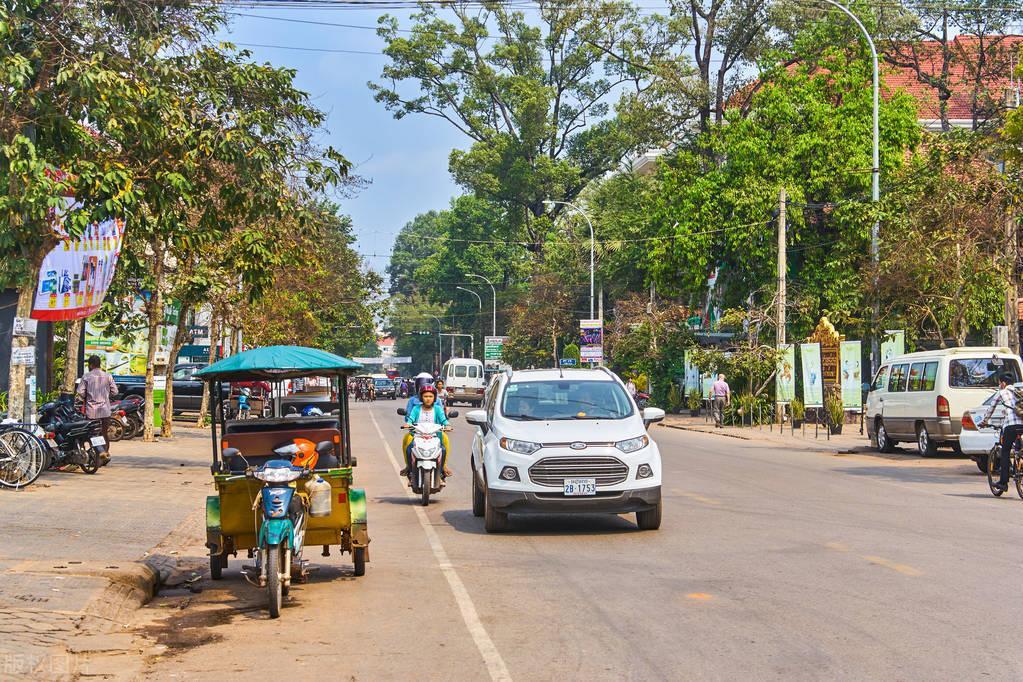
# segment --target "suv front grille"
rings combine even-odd
[[[538,485],[552,487],[563,487],[565,478],[594,478],[597,486],[613,485],[625,481],[628,475],[628,466],[615,457],[607,456],[590,456],[588,457],[547,457],[538,461],[529,468],[530,481]]]

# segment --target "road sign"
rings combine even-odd
[[[501,360],[503,356],[503,346],[508,338],[507,336],[487,336],[484,340],[484,358],[490,360]]]
[[[572,367],[577,365],[577,360],[573,358],[562,358],[558,360],[561,367]]]
[[[11,352],[11,364],[29,367],[35,366],[36,362],[36,348],[33,346],[26,346],[28,347],[13,348]]]
[[[37,334],[37,320],[29,318],[15,317],[13,324],[13,336],[19,336],[31,338],[35,338]]]

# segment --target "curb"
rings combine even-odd
[[[869,456],[873,454],[869,450],[865,452],[857,449],[862,446],[850,445],[833,448],[825,448],[815,444],[793,444],[764,439],[763,442],[783,448],[788,447],[796,450],[831,455],[841,455],[856,454]],[[759,440],[755,437],[698,427],[679,424],[670,424],[661,422],[660,426],[668,428],[715,436],[720,436],[747,441]],[[861,447],[869,448],[869,444]]]

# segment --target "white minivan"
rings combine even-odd
[[[875,375],[867,399],[865,417],[869,438],[881,452],[890,452],[900,442],[915,442],[921,457],[934,456],[939,445],[949,445],[959,452],[959,437],[962,426],[961,417],[966,410],[981,405],[997,388],[999,374],[1010,372],[1018,382],[1022,378],[1020,357],[1006,348],[990,347],[962,347],[906,354],[886,361]]]
[[[481,361],[470,358],[452,358],[443,365],[439,378],[444,381],[449,394],[448,403],[463,402],[474,406],[478,406],[483,403],[485,388],[484,367]]]

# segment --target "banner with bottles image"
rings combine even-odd
[[[821,350],[819,342],[800,344],[801,361],[803,382],[803,399],[805,407],[823,407],[823,385],[821,363]]]
[[[684,353],[684,368],[685,376],[684,389],[687,396],[695,392],[701,392],[700,377],[700,373],[699,368],[694,365],[691,360],[692,355],[691,351],[687,350]]]
[[[885,330],[885,335],[882,340],[880,345],[881,363],[885,363],[895,357],[905,354],[905,330]]]
[[[776,372],[776,400],[780,402],[791,402],[795,396],[795,348],[793,344],[781,344],[779,350]]]
[[[860,341],[843,341],[840,345],[840,379],[843,408],[860,408],[862,401],[862,380],[861,376],[862,350]]]

